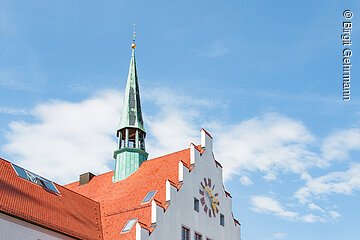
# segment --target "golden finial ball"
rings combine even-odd
[[[136,44],[134,43],[133,42],[131,46],[133,50],[134,49],[136,48]]]

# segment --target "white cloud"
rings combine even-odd
[[[241,184],[245,186],[252,185],[253,183],[252,181],[248,176],[244,175],[242,176],[241,176],[239,180],[240,180]]]
[[[75,180],[78,175],[86,171],[91,171],[95,173],[110,171],[113,164],[112,154],[116,147],[115,134],[120,117],[122,99],[122,95],[118,92],[106,90],[80,102],[53,101],[37,105],[29,112],[35,118],[35,123],[21,122],[12,122],[9,127],[9,131],[7,135],[8,143],[1,148],[13,157],[13,161],[26,168],[53,180],[64,183]],[[175,94],[168,89],[159,88],[150,90],[151,94],[147,94],[145,99],[155,104],[157,110],[154,115],[145,115],[145,127],[148,133],[147,142],[147,149],[151,158],[189,147],[190,142],[199,142],[199,127],[194,123],[200,114],[196,108],[213,106],[217,103],[203,99],[193,102],[191,98],[180,94]],[[11,109],[4,109],[7,113]]]
[[[172,152],[187,148],[191,142],[197,142],[199,138],[199,128],[196,122],[199,116],[199,106],[212,106],[211,102],[205,99],[199,99],[195,101],[187,96],[180,93],[176,93],[170,89],[164,88],[155,88],[150,90],[148,90],[149,94],[144,95],[144,99],[154,103],[157,110],[154,115],[145,115],[145,127],[148,132],[147,145],[147,149],[151,158]]]
[[[319,206],[314,203],[313,204],[312,202],[308,204],[308,208],[313,211],[317,211],[324,212],[326,211]]]
[[[341,215],[335,211],[332,210],[327,212],[315,204],[309,204],[308,206],[310,210],[318,212],[317,214],[310,212],[305,214],[301,214],[297,211],[292,211],[285,209],[281,203],[275,199],[271,197],[265,196],[254,196],[249,200],[252,206],[252,210],[256,212],[263,213],[271,214],[277,216],[282,217],[289,220],[304,222],[308,223],[323,222],[335,221],[339,219]]]
[[[227,131],[222,128],[218,128],[214,130],[215,142],[214,148],[216,156],[222,163],[224,167],[224,176],[227,180],[230,176],[241,174],[242,171],[250,171],[248,172],[260,171],[265,173],[264,178],[269,181],[276,179],[279,172],[291,172],[300,174],[311,167],[319,167],[323,165],[322,159],[315,153],[309,150],[310,145],[314,143],[315,138],[301,122],[286,117],[275,113],[268,113],[258,117],[230,126],[225,127],[233,130]]]
[[[13,115],[28,115],[29,113],[29,111],[24,109],[20,109],[9,107],[0,107],[0,114]]]
[[[277,232],[279,233],[274,233],[272,237],[274,239],[285,239],[287,236],[287,234],[283,232]]]
[[[305,203],[310,201],[314,197],[319,198],[333,194],[338,194],[351,195],[356,191],[360,190],[360,164],[356,163],[351,165],[350,169],[344,171],[332,172],[320,177],[314,178],[309,179],[304,187],[301,188],[296,192],[295,197],[299,199],[300,202]]]
[[[317,215],[313,213],[305,214],[305,215],[300,217],[300,220],[307,223],[311,223],[322,222],[322,223],[329,222],[334,222],[338,220],[341,216],[340,214],[335,211],[331,211],[325,212],[325,210],[322,214],[318,215]]]
[[[149,131],[151,135],[147,142],[147,148],[151,158],[172,152],[187,148],[191,142],[198,138],[198,129],[193,125],[189,122],[189,118],[192,118],[191,114],[188,114],[186,118],[181,109],[160,109],[158,114],[154,117],[148,117],[146,126]]]
[[[351,194],[360,189],[360,164],[353,164],[350,170],[343,172],[333,172],[317,178],[311,177],[307,170],[327,167],[335,159],[341,160],[350,158],[350,151],[358,149],[358,131],[353,129],[335,132],[323,141],[315,138],[302,122],[276,113],[268,113],[237,123],[225,123],[203,114],[204,110],[211,110],[222,105],[212,100],[206,99],[194,99],[169,89],[156,88],[146,91],[150,93],[145,95],[143,100],[154,105],[155,111],[150,115],[145,113],[145,127],[147,131],[147,148],[151,158],[188,147],[190,142],[199,143],[199,128],[206,127],[214,137],[214,150],[216,157],[222,164],[225,178],[238,177],[241,184],[248,186],[253,184],[252,173],[262,173],[265,181],[274,181],[283,173],[296,173],[306,185],[296,192],[295,197],[306,207],[307,214],[285,209],[277,200],[262,196],[252,197],[251,202],[255,211],[268,213],[288,219],[307,222],[317,222],[340,219],[340,214],[321,207],[314,203],[314,199],[333,194]],[[12,122],[7,136],[8,142],[2,149],[12,155],[15,162],[22,166],[53,180],[65,183],[76,179],[78,175],[86,171],[101,173],[111,170],[113,165],[112,152],[116,147],[115,132],[120,116],[122,97],[119,92],[104,91],[88,99],[78,102],[53,101],[38,105],[29,113],[34,116],[35,122]],[[343,137],[350,142],[344,147]]]
[[[336,220],[340,218],[341,216],[342,215],[335,211],[329,211],[328,213],[331,218],[331,219]]]
[[[278,201],[272,198],[264,196],[255,196],[250,199],[254,211],[262,213],[268,213],[283,217],[290,219],[295,219],[298,217],[298,213],[291,211],[285,210]]]
[[[145,126],[148,131],[147,138],[147,148],[151,158],[157,156],[188,147],[190,142],[198,143],[200,127],[209,126],[212,133],[215,137],[214,151],[217,158],[224,167],[224,180],[236,175],[244,176],[239,180],[244,184],[252,184],[249,175],[252,172],[263,172],[265,180],[270,181],[276,180],[279,173],[286,172],[297,173],[304,177],[309,168],[326,166],[326,162],[316,153],[310,150],[310,146],[314,146],[315,138],[302,122],[287,117],[276,113],[268,113],[236,124],[226,124],[210,118],[201,117],[203,108],[213,108],[220,105],[212,100],[206,99],[194,99],[167,88],[156,88],[148,90],[144,99],[154,104],[157,110],[151,115],[145,115]],[[3,148],[19,157],[15,159],[29,159],[50,157],[53,150],[50,145],[62,146],[65,150],[65,145],[71,148],[56,155],[55,159],[60,155],[67,158],[81,158],[88,159],[88,155],[99,157],[101,155],[87,154],[99,150],[85,150],[86,147],[90,147],[89,142],[103,141],[102,144],[111,144],[102,147],[104,153],[114,146],[110,140],[114,135],[115,126],[118,121],[122,100],[118,92],[109,91],[78,103],[64,102],[55,102],[42,104],[36,107],[32,113],[39,121],[33,124],[18,122],[11,123],[9,136],[9,144]],[[41,142],[36,144],[37,146],[45,144],[46,148],[28,147],[33,136],[40,136]],[[112,158],[108,151],[105,159]],[[103,115],[96,114],[101,110]],[[102,104],[97,105],[96,100]],[[96,171],[104,170],[100,168]]]
[[[41,104],[35,107],[31,114],[37,119],[37,123],[17,122],[10,123],[10,130],[7,136],[9,143],[3,146],[3,150],[14,156],[14,161],[20,165],[53,180],[63,182],[71,180],[76,180],[76,176],[84,172],[89,171],[96,173],[101,173],[110,170],[107,164],[112,164],[112,153],[116,147],[116,143],[113,138],[115,130],[119,121],[119,116],[121,108],[122,96],[117,92],[109,91],[105,91],[89,99],[75,103],[60,101],[55,101]]]
[[[112,154],[116,147],[115,134],[121,111],[122,95],[118,92],[106,90],[88,99],[78,102],[53,101],[37,105],[29,112],[35,119],[35,123],[23,122],[12,122],[9,127],[9,131],[7,135],[8,143],[1,148],[13,157],[13,161],[26,168],[53,180],[63,183],[76,180],[76,176],[86,171],[91,171],[95,173],[100,173],[111,170],[113,163]],[[146,95],[146,99],[154,103],[157,110],[154,115],[145,115],[145,127],[148,133],[147,142],[147,150],[150,154],[150,158],[189,147],[190,142],[197,142],[199,138],[199,127],[194,124],[199,115],[198,110],[192,107],[206,107],[214,106],[214,102],[203,99],[194,102],[189,97],[179,94],[169,97],[173,92],[167,89],[152,89],[151,94]],[[6,108],[6,112],[11,111]]]
[[[301,220],[308,223],[323,222],[325,222],[325,219],[323,217],[316,215],[315,215],[311,213],[312,214],[307,214],[301,217]]]
[[[330,161],[335,160],[339,161],[340,160],[345,160],[350,158],[349,152],[352,150],[360,150],[360,128],[352,128],[335,132],[325,139],[322,148],[324,158]]]
[[[272,171],[268,172],[267,171],[266,175],[263,176],[263,179],[269,182],[277,179],[277,174],[274,172],[270,172]]]
[[[146,91],[150,93],[145,95],[145,99],[155,103],[158,110],[154,116],[146,116],[146,127],[148,131],[147,147],[152,157],[188,147],[190,142],[198,142],[198,134],[200,127],[208,128],[215,137],[214,151],[217,158],[224,167],[224,176],[225,180],[235,175],[240,175],[240,182],[245,185],[252,183],[251,179],[243,173],[260,171],[264,173],[264,179],[268,181],[276,180],[279,172],[291,172],[300,174],[312,167],[319,167],[325,165],[319,155],[308,149],[314,144],[315,138],[301,122],[275,113],[269,113],[235,124],[226,124],[209,118],[201,119],[202,108],[213,108],[221,105],[209,99],[194,99],[168,89],[156,88]]]

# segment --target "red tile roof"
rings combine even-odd
[[[114,240],[117,239],[134,239],[128,236],[134,234],[135,227],[127,234],[120,233],[127,221],[132,218],[136,218],[150,231],[152,230],[151,225],[151,203],[140,204],[148,192],[154,190],[158,190],[154,198],[161,206],[166,207],[166,179],[174,183],[178,183],[178,163],[182,160],[186,167],[190,168],[190,149],[180,151],[144,162],[138,170],[131,175],[125,180],[114,183],[112,181],[113,171],[101,175],[95,176],[88,184],[80,185],[78,181],[65,186],[70,189],[99,202],[101,207],[101,215],[104,238],[105,240],[110,239]]]
[[[4,160],[0,161],[0,172],[6,172],[0,176],[0,210],[57,231],[83,239],[126,240],[134,240],[136,228],[135,224],[128,233],[120,233],[129,219],[137,218],[142,227],[152,231],[151,220],[151,203],[141,203],[149,191],[157,190],[154,199],[158,205],[166,209],[166,183],[167,179],[175,187],[180,188],[178,165],[180,160],[191,172],[190,157],[190,148],[173,153],[143,162],[140,168],[126,179],[115,183],[112,182],[113,171],[93,177],[89,183],[80,185],[78,181],[64,186],[56,185],[60,192],[60,196],[47,192],[39,186],[18,177],[12,168],[10,163]],[[199,146],[193,145],[202,154],[205,150]],[[226,191],[227,196],[231,195]]]
[[[39,225],[54,231],[76,238],[94,240],[103,239],[101,223],[100,204],[86,197],[76,193],[66,188],[56,184],[57,189],[60,191],[59,195],[47,191],[38,185],[19,177],[14,170],[10,162],[0,158],[0,212],[4,213],[34,224]]]

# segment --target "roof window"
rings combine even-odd
[[[125,225],[121,232],[122,233],[129,232],[133,226],[134,224],[137,220],[138,219],[130,219]]]
[[[142,203],[147,203],[151,201],[151,200],[154,196],[157,191],[155,190],[148,192],[144,199],[143,199]]]
[[[61,194],[60,193],[52,181],[46,179],[38,175],[20,167],[12,163],[12,167],[13,167],[18,176],[24,179],[34,183],[53,193],[57,194]]]

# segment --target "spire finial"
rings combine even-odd
[[[136,37],[135,24],[133,25],[134,29],[133,34],[132,46],[131,44],[132,49],[135,49],[136,47],[135,39]]]

